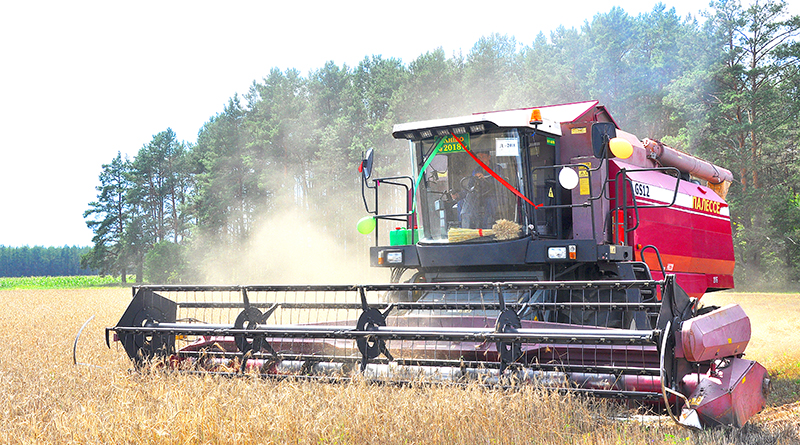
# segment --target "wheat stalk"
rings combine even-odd
[[[505,219],[501,219],[496,221],[492,228],[495,234],[495,238],[498,240],[506,240],[518,238],[520,234],[521,230],[521,225]]]

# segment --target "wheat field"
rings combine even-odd
[[[4,310],[0,312],[0,386],[2,390],[0,444],[72,443],[79,444],[280,444],[287,443],[312,444],[595,444],[684,443],[721,444],[800,443],[800,350],[795,347],[800,339],[800,310],[796,306],[797,294],[720,294],[707,299],[714,304],[738,300],[753,319],[753,341],[747,356],[762,361],[772,372],[775,382],[768,408],[741,430],[718,429],[696,433],[676,426],[666,417],[650,417],[643,421],[618,418],[631,413],[626,408],[597,400],[567,397],[529,387],[513,391],[490,390],[479,387],[416,386],[400,387],[377,386],[359,382],[344,384],[280,381],[252,377],[226,378],[165,373],[136,374],[121,347],[105,348],[104,327],[114,325],[130,300],[130,289],[100,289],[40,290],[3,290],[0,295]],[[73,365],[73,341],[82,323],[94,316],[80,338],[77,359],[85,365]]]

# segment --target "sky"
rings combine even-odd
[[[422,54],[442,46],[446,55],[467,54],[478,39],[494,32],[514,36],[521,45],[530,44],[540,30],[547,34],[560,25],[577,28],[595,15],[619,5],[632,16],[651,11],[657,1],[639,0],[547,2],[495,1],[305,1],[301,2],[237,1],[42,1],[7,1],[0,5],[0,246],[89,246],[92,236],[82,215],[96,197],[102,165],[111,161],[118,152],[131,158],[158,133],[172,127],[179,139],[195,143],[199,129],[237,93],[246,93],[252,83],[265,77],[271,69],[297,68],[304,76],[329,61],[354,67],[366,56],[395,57],[408,64]],[[706,5],[703,1],[676,0],[663,2],[682,16],[695,15]]]

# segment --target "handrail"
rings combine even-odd
[[[414,180],[409,176],[401,175],[399,176],[390,176],[372,179],[373,186],[370,186],[366,179],[362,177],[362,198],[367,212],[373,215],[376,220],[375,235],[375,246],[379,245],[379,233],[377,220],[406,221],[406,228],[413,228],[414,212],[411,208],[411,204],[414,192]],[[403,213],[383,214],[379,214],[379,196],[378,189],[381,184],[391,185],[401,187],[405,190],[407,212]],[[374,210],[370,210],[366,200],[365,188],[374,189]],[[397,181],[398,180],[408,180],[409,184]]]

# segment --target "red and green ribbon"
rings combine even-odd
[[[459,143],[464,151],[468,153],[472,158],[474,160],[486,171],[499,182],[516,195],[528,203],[535,208],[538,208],[542,206],[542,204],[536,205],[520,192],[511,185],[499,175],[490,168],[468,149],[466,147],[461,141],[456,138]],[[455,135],[451,132],[452,133],[455,139]]]

